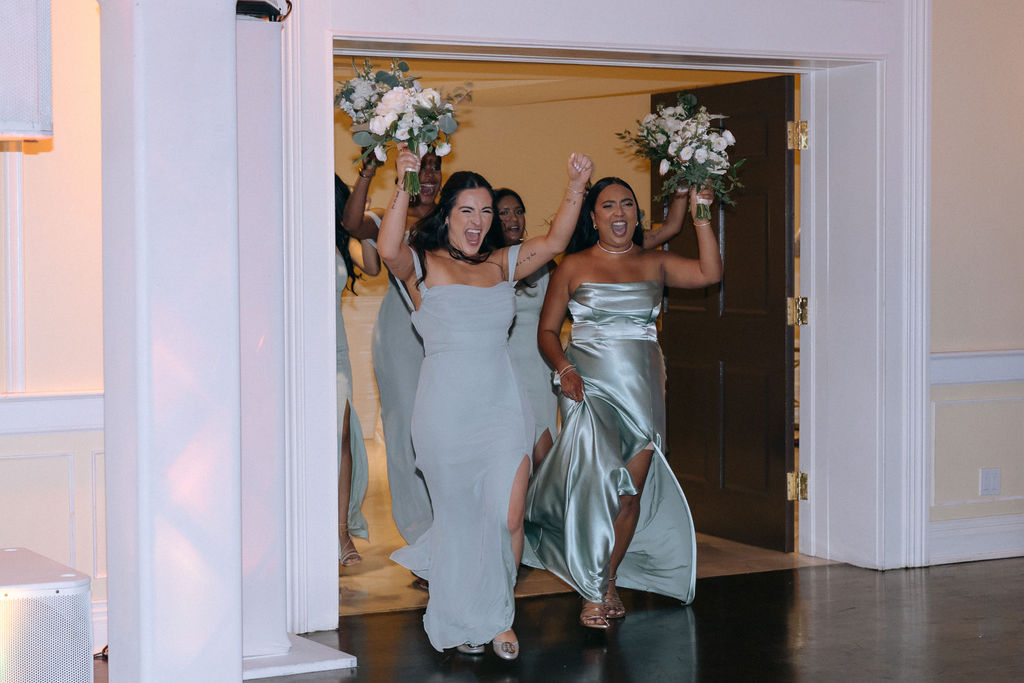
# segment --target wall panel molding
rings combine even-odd
[[[102,392],[82,392],[61,394],[0,394],[0,435],[7,435],[75,431],[104,430],[104,397]]]
[[[932,353],[930,357],[930,373],[932,385],[972,384],[1013,381],[1024,381],[1024,350],[942,353]]]
[[[21,142],[0,143],[0,251],[0,297],[2,301],[2,326],[0,330],[0,352],[2,356],[2,370],[0,374],[0,392],[23,392],[25,388],[25,307],[22,187],[23,171]]]

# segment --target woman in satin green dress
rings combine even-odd
[[[663,455],[665,365],[657,340],[656,323],[665,287],[696,288],[719,282],[723,268],[717,242],[709,221],[694,222],[700,258],[690,259],[665,251],[645,249],[636,196],[624,180],[604,177],[588,191],[568,254],[551,277],[538,329],[538,344],[560,380],[562,428],[551,450],[530,483],[526,513],[526,538],[544,567],[572,585],[584,599],[579,623],[590,628],[608,628],[609,619],[625,616],[616,585],[666,594],[688,603],[693,599],[696,545],[687,502]],[[573,316],[572,341],[564,352],[558,336],[567,311]],[[705,189],[699,197],[705,203],[713,196]]]

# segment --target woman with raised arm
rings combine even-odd
[[[548,455],[531,480],[527,502],[527,540],[545,567],[573,586],[584,599],[579,621],[585,627],[605,629],[611,620],[626,615],[616,585],[665,594],[689,603],[694,593],[696,543],[687,501],[662,452],[665,429],[665,368],[655,329],[665,287],[700,288],[719,282],[723,268],[716,238],[709,221],[694,221],[700,257],[692,260],[665,251],[645,249],[635,193],[619,178],[603,178],[589,190],[568,253],[551,278],[538,328],[538,344],[560,379],[562,428]],[[558,335],[568,312],[573,317],[572,339],[564,352]],[[711,191],[703,190],[701,200],[709,200]]]
[[[565,248],[572,233],[592,165],[588,157],[573,154],[569,162],[569,186],[548,234],[511,247],[503,247],[490,184],[478,174],[464,171],[453,174],[443,187],[437,209],[414,226],[406,245],[403,236],[409,194],[399,186],[383,218],[378,246],[382,257],[393,274],[407,284],[416,310],[411,317],[423,340],[426,353],[416,391],[412,430],[418,465],[424,475],[434,506],[434,524],[415,544],[397,550],[391,558],[430,581],[430,596],[423,623],[435,649],[457,647],[462,653],[481,653],[489,640],[496,655],[508,660],[517,658],[520,646],[513,628],[515,580],[523,549],[523,509],[530,470],[534,431],[532,411],[514,373],[508,349],[508,331],[515,314],[514,282],[534,272]],[[402,148],[396,159],[398,178],[419,167],[419,158]]]
[[[532,464],[537,468],[550,449],[557,430],[557,398],[551,382],[552,368],[540,352],[537,342],[537,332],[540,314],[550,277],[556,266],[555,261],[550,261],[528,277],[519,281],[516,286],[516,319],[510,332],[509,345],[514,365],[532,406],[536,425],[536,433]],[[495,205],[500,222],[505,246],[522,243],[527,234],[524,202],[518,193],[508,187],[495,190]],[[643,248],[653,249],[669,241],[681,231],[687,204],[687,189],[674,193],[664,223],[643,234]]]
[[[407,543],[414,543],[430,525],[432,519],[431,502],[422,476],[416,467],[410,428],[414,394],[423,357],[423,345],[410,320],[411,306],[403,285],[389,273],[389,286],[381,306],[373,332],[372,355],[380,402],[392,514],[397,528]],[[350,197],[345,207],[343,221],[353,236],[361,240],[376,240],[383,213],[381,209],[366,210],[369,186],[379,166],[369,160],[361,169]],[[419,194],[410,199],[405,218],[406,229],[433,210],[441,180],[441,159],[432,153],[424,156],[420,172],[421,188]],[[423,588],[425,584],[417,582],[417,586]]]
[[[351,566],[361,561],[362,557],[355,547],[352,536],[368,539],[367,525],[361,509],[368,482],[368,462],[359,418],[352,408],[352,372],[341,304],[342,292],[347,288],[355,293],[356,266],[369,275],[376,275],[380,269],[380,262],[374,247],[367,242],[359,243],[352,240],[342,221],[343,210],[350,193],[346,184],[335,174],[336,260],[336,292],[338,303],[336,311],[336,373],[338,420],[339,466],[338,489],[338,515],[339,561],[342,566]]]

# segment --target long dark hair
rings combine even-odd
[[[341,255],[346,266],[348,277],[347,288],[354,293],[355,280],[362,276],[355,271],[354,264],[349,249],[349,243],[350,235],[343,225],[342,220],[344,209],[350,195],[350,191],[346,184],[335,173],[335,229],[336,247]]]
[[[479,174],[469,171],[459,171],[452,174],[443,186],[436,205],[428,214],[414,224],[409,234],[409,244],[416,250],[423,265],[423,276],[418,280],[422,282],[426,276],[425,252],[443,248],[455,259],[472,263],[484,263],[492,252],[504,246],[499,219],[493,209],[493,189],[486,179]],[[485,188],[492,197],[492,219],[477,254],[469,255],[452,245],[449,238],[448,220],[462,190]]]
[[[597,198],[604,189],[614,184],[624,187],[632,194],[634,201],[637,205],[638,221],[632,237],[633,243],[639,246],[643,246],[643,229],[642,224],[643,214],[637,202],[635,193],[627,182],[617,177],[605,177],[594,183],[585,198],[578,218],[575,230],[566,250],[567,254],[575,253],[591,247],[597,244],[599,236],[593,222],[592,214],[595,209]]]

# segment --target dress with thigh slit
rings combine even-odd
[[[619,496],[637,494],[626,465],[639,451],[654,450],[642,497],[636,531],[617,572],[616,585],[669,595],[689,604],[694,596],[696,564],[695,533],[686,499],[662,452],[665,429],[665,368],[655,325],[662,301],[662,287],[655,281],[638,282],[581,284],[572,294],[568,306],[573,319],[572,338],[565,354],[584,380],[584,399],[580,403],[561,397],[562,427],[549,454],[536,471],[529,486],[526,508],[526,540],[532,551],[524,553],[524,563],[540,563],[576,589],[587,600],[600,603],[608,583],[608,565],[614,542],[613,523],[620,509]]]
[[[424,341],[425,354],[415,398],[412,426],[417,465],[423,473],[433,504],[433,523],[416,543],[396,550],[390,557],[430,582],[429,600],[423,620],[432,647],[440,650],[465,643],[485,643],[512,627],[514,612],[513,592],[517,570],[508,527],[508,511],[515,474],[532,449],[534,428],[531,408],[514,372],[508,345],[508,331],[516,312],[512,282],[501,282],[489,288],[455,284],[421,288],[422,302],[411,317]],[[510,268],[514,268],[518,247],[511,247]]]

